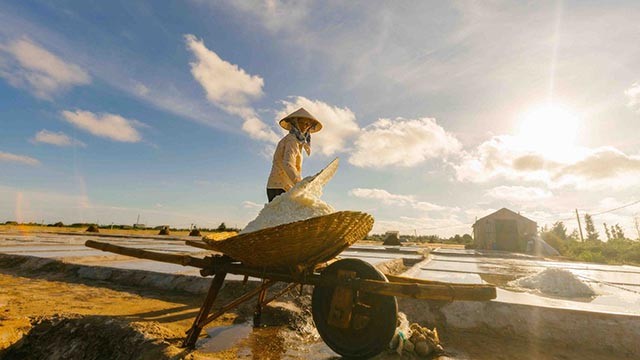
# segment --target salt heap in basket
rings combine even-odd
[[[333,176],[337,170],[339,162],[338,158],[336,158],[320,172],[312,176],[308,176],[299,182],[290,190],[276,197],[261,210],[257,217],[246,226],[240,233],[241,234],[252,232],[263,229],[289,223],[329,214],[335,212],[334,208],[320,199],[324,187]]]

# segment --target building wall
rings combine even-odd
[[[517,214],[510,211],[498,210],[500,211],[478,220],[474,225],[474,242],[477,248],[482,249],[511,250],[515,250],[524,251],[526,247],[526,241],[537,233],[537,224]],[[497,220],[511,220],[516,222],[517,228],[517,235],[512,241],[511,248],[502,248],[495,243],[497,238],[496,229]]]

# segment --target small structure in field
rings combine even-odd
[[[479,219],[473,224],[474,238],[474,243],[477,249],[488,249],[518,252],[524,252],[527,248],[527,242],[535,237],[537,233],[537,223],[517,213],[506,208],[503,208],[491,214]]]
[[[198,229],[194,227],[191,231],[190,230],[189,236],[202,236],[202,235],[199,229]]]
[[[170,235],[170,230],[168,225],[166,225],[162,227],[158,234],[159,235]]]
[[[394,246],[398,246],[402,245],[399,238],[399,231],[387,231],[385,234],[385,238],[383,244],[384,245]]]
[[[86,230],[86,232],[95,233],[99,233],[99,229],[97,225],[93,224],[91,224]]]

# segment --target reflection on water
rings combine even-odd
[[[252,327],[249,323],[235,325],[215,327],[207,330],[208,339],[201,340],[197,346],[200,351],[207,352],[218,352],[226,350],[234,346],[241,340],[247,337],[251,333]]]
[[[212,355],[233,349],[236,357],[244,359],[270,359],[274,360],[285,359],[300,359],[323,360],[336,359],[340,358],[319,339],[305,337],[285,326],[277,326],[254,328],[250,322],[236,325],[215,327],[207,330],[208,338],[200,340],[197,345],[197,350],[203,354]]]
[[[271,359],[276,360],[281,359],[283,355],[287,352],[286,340],[285,336],[286,332],[279,327],[265,327],[263,328],[256,328],[254,332],[246,339],[242,342],[241,347],[238,352],[238,357],[250,357],[253,359]]]

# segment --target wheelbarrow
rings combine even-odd
[[[345,211],[236,236],[221,241],[203,240],[186,240],[187,245],[220,252],[202,258],[189,255],[162,253],[89,240],[84,244],[88,247],[123,255],[199,268],[202,276],[213,276],[209,290],[191,328],[187,332],[183,347],[194,347],[204,326],[222,315],[257,296],[254,324],[259,324],[262,307],[300,285],[312,285],[312,312],[314,323],[323,341],[338,354],[351,358],[365,358],[375,356],[387,347],[394,334],[397,323],[397,297],[446,301],[487,301],[496,298],[496,289],[493,285],[453,284],[384,274],[367,262],[357,259],[337,259],[337,255],[352,244],[363,238],[372,229],[373,219],[370,215],[358,212]],[[259,287],[249,290],[211,314],[213,305],[228,273],[263,279]],[[279,281],[289,284],[267,298],[267,290]]]

